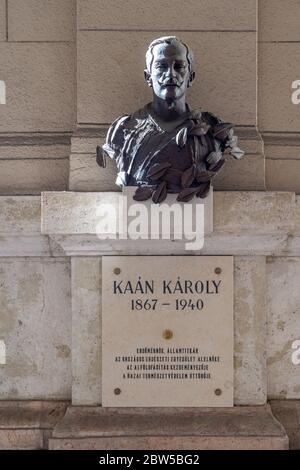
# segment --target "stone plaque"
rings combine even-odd
[[[233,406],[233,258],[226,256],[113,256],[103,258],[102,267],[102,405],[106,407],[216,407]]]

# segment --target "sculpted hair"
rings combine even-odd
[[[183,43],[180,39],[175,36],[165,36],[167,37],[162,37],[158,38],[151,42],[146,53],[146,64],[147,70],[150,74],[154,57],[153,54],[153,49],[156,45],[161,44],[179,44],[184,47],[186,48],[186,57],[188,62],[189,68],[189,72],[192,73],[193,71],[193,61],[194,63],[193,54],[192,52],[189,48],[187,44]]]

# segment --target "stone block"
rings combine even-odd
[[[235,334],[234,349],[234,364],[235,378],[234,387],[235,405],[261,405],[266,403],[267,389],[266,356],[266,320],[265,303],[266,281],[266,268],[265,257],[235,257],[234,264],[234,330]]]
[[[0,195],[22,195],[26,194],[30,195],[39,194],[43,191],[48,190],[66,190],[68,186],[69,168],[69,159],[57,158],[59,159],[10,159],[8,160],[0,159]]]
[[[78,234],[90,236],[96,238],[100,229],[97,227],[101,220],[102,214],[99,210],[100,205],[110,204],[112,206],[110,209],[115,211],[116,219],[125,213],[119,211],[126,210],[126,205],[119,205],[119,193],[115,192],[91,193],[69,192],[64,193],[56,192],[44,192],[42,196],[42,233],[46,234],[63,235],[74,235]],[[206,199],[194,199],[192,204],[194,209],[197,204],[204,205],[205,215],[205,233],[209,233],[212,231],[213,199],[212,191]],[[124,195],[130,198],[135,188],[131,187],[124,188]],[[176,200],[176,194],[169,194],[166,203],[172,205]],[[145,207],[149,206],[151,201],[145,201]],[[177,225],[175,224],[171,229],[171,235],[175,229]],[[131,205],[128,201],[127,208]],[[119,233],[114,232],[115,236]]]
[[[266,160],[265,164],[266,168],[266,186],[268,190],[276,190],[281,191],[292,190],[299,194],[300,190],[300,180],[299,176],[300,164],[300,143],[299,134],[279,133],[265,133],[263,136]]]
[[[291,450],[300,450],[300,400],[271,400],[270,404],[274,415],[283,426],[288,434],[290,447]]]
[[[267,315],[268,319],[267,340],[268,395],[272,399],[300,399],[300,391],[299,366],[292,363],[292,355],[294,351],[292,345],[295,340],[300,340],[300,324],[299,320],[300,312],[300,292],[299,287],[300,265],[300,257],[269,257],[267,261]]]
[[[50,439],[48,447],[52,450],[104,450],[108,451],[115,450],[171,450],[189,450],[193,451],[194,449],[215,451],[218,450],[288,450],[288,437],[277,437],[269,436],[262,438],[259,434],[259,437],[253,436],[237,438],[216,436],[203,437],[183,436],[158,436],[142,437],[138,436],[97,438],[97,437],[73,439]]]
[[[9,41],[74,41],[75,35],[75,24],[76,0],[48,0],[45,2],[38,0],[8,0],[8,23]]]
[[[56,192],[44,192],[42,195],[42,233],[65,234],[70,234],[74,233],[81,234],[97,234],[97,229],[98,218],[97,211],[97,206],[101,203],[108,203],[118,207],[118,193],[108,192],[104,193]]]
[[[0,196],[0,231],[1,235],[14,233],[18,232],[24,234],[39,234],[40,230],[41,208],[40,197],[34,196],[14,197],[16,196],[8,197]]]
[[[6,41],[6,0],[0,0],[0,41]]]
[[[0,132],[63,131],[71,130],[76,118],[75,113],[75,53],[74,46],[66,43],[2,43],[0,45],[0,61],[1,79],[6,82],[6,106],[0,106]]]
[[[97,165],[95,153],[91,154],[71,154],[70,159],[69,186],[69,190],[74,191],[119,191],[121,190],[115,183],[117,175],[117,170],[116,163],[110,159],[107,159],[107,164],[105,169],[101,168]]]
[[[143,77],[145,54],[148,45],[156,36],[168,34],[167,30],[152,32],[100,31],[82,31],[78,33],[78,90],[77,99],[79,123],[108,123],[122,114],[131,113],[151,100],[151,92]],[[228,121],[236,124],[255,125],[256,121],[256,32],[184,32],[180,35],[190,46],[194,52],[196,60],[195,68],[196,80],[188,94],[188,101],[192,107],[201,107],[210,111]]]
[[[0,365],[0,395],[3,400],[54,399],[69,399],[71,392],[71,310],[70,287],[70,268],[69,261],[64,258],[2,258],[0,263],[1,283],[0,293],[1,327],[0,337],[6,344],[6,364]]]
[[[26,430],[22,429],[6,430],[0,429],[0,450],[39,450],[43,449],[44,445],[43,432],[38,429],[30,429]]]
[[[63,418],[67,406],[67,402],[27,401],[0,401],[0,449],[13,450],[44,449],[47,445],[47,441],[52,430],[59,420]]]
[[[296,200],[295,193],[289,192],[225,192],[214,192],[214,232],[205,238],[203,250],[195,254],[214,255],[240,255],[244,256],[263,255],[289,255],[298,256],[300,252],[299,224],[296,218]],[[185,239],[155,240],[128,240],[118,239],[105,239],[98,237],[97,225],[100,219],[99,207],[103,204],[113,205],[110,209],[118,214],[119,206],[119,192],[88,192],[43,192],[42,197],[42,233],[46,234],[70,256],[99,256],[103,254],[146,255],[186,254]]]
[[[300,159],[287,159],[289,158],[281,159],[267,159],[265,164],[266,170],[266,186],[267,190],[275,191],[294,191],[299,194],[300,192]]]
[[[292,231],[294,227],[295,194],[291,192],[226,192],[214,192],[214,231],[229,232],[236,234],[241,232],[270,233],[277,233],[280,231]]]
[[[20,428],[25,429],[32,429],[36,428],[45,429],[51,429],[62,419],[66,411],[68,403],[60,401],[32,401],[28,400],[24,401],[0,401],[0,429],[16,429]]]
[[[296,41],[300,42],[299,16],[300,12],[298,0],[285,0],[283,3],[282,0],[263,0],[258,2],[258,32],[260,41]]]
[[[56,245],[46,236],[41,234],[40,226],[41,224],[41,204],[40,197],[36,196],[0,196],[0,257],[49,256],[59,256],[63,254],[62,250]]]
[[[298,235],[300,232],[300,196],[298,195],[296,196],[295,213],[295,231]]]
[[[236,9],[236,0],[191,0],[184,2],[177,0],[172,0],[172,9],[169,2],[161,2],[157,0],[129,0],[125,2],[121,0],[114,1],[109,4],[104,0],[81,0],[77,1],[78,9],[78,29],[123,30],[126,24],[126,30],[158,30],[166,28],[172,30],[177,34],[177,30],[229,30],[256,30],[256,0],[239,0],[239,7]]]
[[[236,160],[232,158],[228,158],[226,164],[220,172],[215,178],[213,184],[216,191],[259,191],[265,189],[265,159],[263,154],[246,154],[242,160]]]
[[[216,408],[151,408],[147,409],[131,408],[105,409],[98,407],[69,407],[64,418],[55,428],[49,444],[50,449],[63,450],[88,449],[107,450],[151,449],[160,450],[247,450],[288,449],[288,438],[283,428],[273,416],[269,407],[237,407],[229,409]]]
[[[70,154],[71,140],[69,133],[61,134],[45,134],[39,135],[34,134],[9,134],[11,135],[4,134],[0,135],[0,159],[39,159],[43,158],[54,159],[68,159]]]
[[[102,266],[100,257],[85,258],[83,257],[73,257],[72,260],[72,401],[73,405],[98,405],[101,401],[101,307],[102,297],[101,293],[102,285]]]
[[[293,104],[292,99],[292,83],[299,78],[298,65],[300,61],[300,43],[260,43],[259,50],[258,102],[258,122],[260,131],[275,131],[299,132],[300,124],[300,120],[299,105]]]

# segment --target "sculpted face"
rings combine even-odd
[[[185,47],[179,43],[171,44],[162,43],[155,45],[152,52],[153,54],[153,59],[151,69],[151,73],[149,77],[148,82],[153,89],[154,94],[162,100],[171,101],[177,100],[183,97],[193,77],[190,72],[187,57],[187,51]]]

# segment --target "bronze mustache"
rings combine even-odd
[[[183,82],[180,82],[176,80],[166,80],[164,81],[159,81],[160,86],[164,87],[169,86],[175,86],[179,87],[181,86]]]

